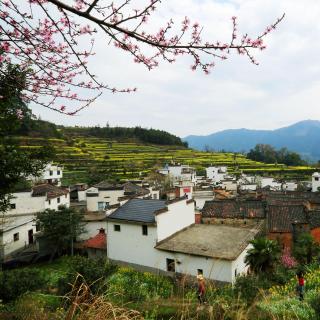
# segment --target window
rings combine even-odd
[[[238,274],[237,269],[237,267],[234,272],[235,273],[235,277],[237,277]]]
[[[60,203],[60,197],[57,198],[57,203]]]
[[[16,209],[16,204],[10,204],[10,208],[12,209]]]
[[[49,172],[50,177],[51,176],[53,175],[53,171],[51,169]]]
[[[114,231],[120,232],[121,230],[121,229],[120,225],[114,225]]]
[[[148,235],[148,226],[146,225],[142,225],[142,235]]]
[[[153,194],[153,199],[157,199],[157,194]]]
[[[100,211],[104,210],[105,204],[104,202],[98,202],[98,210]]]
[[[167,258],[166,260],[167,266],[167,271],[171,272],[175,272],[175,261],[172,259]]]
[[[60,170],[57,170],[57,175],[60,175]]]
[[[40,224],[38,222],[36,225],[36,232],[40,231]]]
[[[67,194],[65,194],[65,198],[67,198]]]
[[[13,238],[15,242],[19,240],[19,231],[17,234],[16,232],[13,236]]]
[[[319,181],[319,177],[315,177],[315,181]]]
[[[51,205],[51,200],[48,200],[48,204]]]

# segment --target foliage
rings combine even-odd
[[[272,240],[265,238],[257,238],[250,242],[253,247],[248,250],[245,259],[245,263],[250,266],[251,269],[256,272],[263,272],[270,271],[279,257],[280,249],[278,243]]]
[[[163,298],[167,298],[171,296],[173,289],[173,285],[169,279],[165,277],[161,276],[157,276],[147,272],[141,273],[129,268],[120,268],[117,273],[114,274],[109,278],[108,283],[109,287],[107,293],[111,297],[118,297],[124,301],[143,301],[152,299]]]
[[[247,155],[248,158],[252,160],[259,161],[267,163],[281,163],[292,166],[293,165],[304,165],[307,163],[303,160],[302,160],[299,154],[290,151],[285,148],[282,148],[276,151],[271,145],[265,144],[257,144],[254,149],[251,149]]]
[[[14,300],[22,294],[28,292],[36,290],[42,288],[46,283],[45,278],[40,270],[34,269],[30,269],[24,268],[26,269],[19,269],[3,271],[0,274],[0,284],[1,282],[0,291],[0,299],[6,302]]]
[[[319,244],[315,242],[313,236],[308,233],[302,233],[300,234],[299,234],[295,242],[294,241],[293,254],[294,256],[300,264],[307,264],[311,263],[313,257],[315,257],[319,254],[320,250]]]
[[[25,151],[19,148],[15,140],[13,139],[12,134],[21,128],[21,118],[31,118],[31,112],[23,102],[20,95],[25,86],[26,72],[22,72],[18,66],[8,64],[0,63],[0,67],[2,67],[2,71],[0,75],[0,212],[4,212],[8,209],[10,201],[10,194],[14,190],[14,186],[24,180],[31,175],[38,175],[43,168],[45,164],[52,155],[52,152],[48,152],[44,147],[34,150]]]
[[[106,279],[111,275],[117,271],[117,267],[113,264],[109,262],[105,259],[90,259],[79,255],[71,257],[66,257],[64,258],[66,262],[64,267],[67,271],[64,276],[61,277],[58,282],[58,289],[59,293],[63,295],[67,293],[71,290],[71,285],[74,285],[77,280],[77,276],[81,274],[81,278],[78,278],[78,283],[75,285],[79,285],[79,281],[84,281],[90,286],[90,290],[94,293],[103,292],[107,284]]]
[[[73,242],[80,234],[84,232],[83,213],[74,211],[73,209],[63,207],[56,211],[49,209],[46,210],[37,214],[37,218],[36,219],[40,226],[42,233],[42,237],[45,239],[48,246],[52,251],[52,256],[57,253],[60,255],[61,253],[66,252],[70,249]]]

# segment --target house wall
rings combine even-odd
[[[227,174],[227,167],[223,166],[219,167],[210,167],[206,168],[206,174],[207,178],[211,179],[212,181],[216,183],[219,182],[224,179]]]
[[[160,213],[161,214],[156,215],[157,233],[157,240],[160,241],[166,238],[180,230],[195,223],[195,217],[194,202],[189,203],[188,204],[186,200],[182,200],[168,205],[168,211]]]
[[[16,209],[11,209],[6,212],[6,214],[24,214],[35,213],[43,211],[45,208],[45,196],[41,197],[32,197],[31,192],[20,192],[18,193],[13,193],[12,195],[13,199],[10,199],[10,203],[16,205]]]
[[[240,185],[240,190],[247,190],[256,191],[257,187],[257,185],[255,184],[244,184]]]
[[[320,174],[317,172],[315,172],[312,176],[312,192],[317,192],[319,187],[320,187]]]
[[[80,191],[78,191],[78,201],[85,201],[86,199],[86,191],[84,190]]]
[[[8,230],[3,232],[2,236],[3,250],[4,257],[5,257],[14,252],[21,249],[25,248],[29,243],[28,235],[28,231],[32,229],[34,234],[36,233],[36,229],[35,222],[31,219],[33,218],[20,220],[16,217],[13,222],[9,222],[9,225],[16,226],[11,229]],[[18,241],[14,241],[14,235],[15,233],[19,233],[19,239]],[[24,223],[20,225],[19,226],[20,223]]]
[[[235,261],[232,262],[232,281],[230,282],[234,282],[235,281],[237,276],[242,274],[246,274],[249,268],[250,267],[246,265],[244,261],[247,254],[247,251],[253,247],[250,243],[245,249],[238,257]]]
[[[235,181],[222,181],[222,188],[224,188],[228,191],[237,191],[237,182]]]
[[[167,271],[167,258],[175,260],[176,272],[197,276],[197,269],[202,269],[205,277],[218,281],[231,282],[233,271],[231,261],[215,259],[178,253],[168,252],[160,250],[154,248],[156,244],[157,234],[156,226],[148,226],[148,236],[142,235],[142,229],[141,225],[129,224],[107,221],[107,246],[108,258],[112,260],[150,268],[150,271],[157,270]],[[114,231],[113,224],[121,224],[121,232]]]
[[[45,209],[58,210],[59,206],[64,206],[68,208],[70,207],[70,195],[68,192],[67,194],[59,196],[59,197],[49,199],[45,200]],[[58,199],[60,199],[60,202],[58,202]]]
[[[314,239],[317,243],[320,243],[320,227],[316,228],[315,228],[310,231],[310,232]]]
[[[102,202],[109,203],[109,205],[113,205],[119,203],[118,198],[124,196],[124,190],[99,190],[98,192],[98,196],[91,197],[86,197],[87,203],[87,210],[90,211],[98,211],[98,202]]]
[[[288,232],[284,232],[280,233],[272,232],[273,233],[268,233],[267,238],[271,240],[279,241],[281,246],[284,248],[288,248],[290,249],[292,248],[293,238],[292,233]]]

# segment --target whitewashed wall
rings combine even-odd
[[[148,236],[142,236],[142,225],[129,224],[107,221],[107,246],[108,258],[114,260],[146,267],[152,268],[156,271],[157,270],[167,271],[167,259],[171,259],[175,260],[175,264],[176,272],[197,276],[197,269],[202,269],[205,277],[214,280],[228,282],[232,282],[234,271],[231,261],[189,255],[180,253],[168,252],[161,250],[155,249],[157,234],[156,227],[148,226]],[[121,224],[121,232],[114,231],[114,224]],[[236,266],[240,272],[242,271],[240,261],[237,260]]]
[[[32,218],[27,219],[25,218],[15,218],[14,221],[8,223],[8,230],[3,232],[2,237],[2,242],[4,246],[4,257],[18,250],[25,248],[29,244],[28,233],[29,230],[33,229],[33,235],[36,231],[35,223]],[[14,234],[19,232],[19,241],[14,241]],[[17,226],[11,229],[9,225]]]
[[[156,215],[157,234],[158,242],[166,238],[180,230],[194,223],[195,221],[195,217],[194,202],[189,203],[188,204],[186,200],[182,200],[168,205],[168,211],[160,213],[161,214]]]
[[[250,243],[244,250],[237,258],[232,264],[232,281],[230,282],[234,282],[236,279],[236,275],[246,274],[249,268],[250,267],[246,265],[244,261],[247,254],[247,251],[253,247]]]
[[[16,205],[16,209],[11,209],[6,212],[6,214],[31,214],[46,210],[45,209],[45,201],[46,197],[45,196],[41,197],[32,197],[32,193],[30,192],[20,192],[18,193],[13,193],[12,195],[13,199],[10,199],[10,203]]]
[[[68,208],[70,207],[70,194],[68,193],[69,194],[58,196],[60,197],[49,199],[45,201],[45,209],[47,209],[58,210],[59,206],[64,206]],[[58,198],[60,199],[60,202],[58,202]]]
[[[312,192],[317,192],[319,187],[320,187],[320,174],[317,172],[315,172],[312,176]]]
[[[101,190],[99,191],[98,192],[98,196],[91,197],[87,196],[86,198],[87,202],[87,210],[90,211],[98,211],[98,202],[102,202],[109,203],[109,205],[113,205],[119,203],[118,198],[124,196],[124,190],[107,190],[103,191]]]

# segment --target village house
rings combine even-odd
[[[189,181],[193,183],[194,185],[196,182],[196,172],[194,168],[188,165],[174,164],[170,164],[172,165],[167,165],[162,169],[158,169],[158,173],[165,175],[167,175],[172,179],[174,184],[178,183],[181,181]]]
[[[144,198],[150,196],[150,191],[140,186],[134,184],[130,182],[119,184],[113,184],[107,181],[103,181],[86,190],[87,211],[93,212],[102,211],[107,211],[108,207],[116,204],[123,203],[129,199],[135,197],[140,197]]]
[[[206,174],[207,178],[211,180],[214,183],[218,183],[225,179],[227,176],[228,175],[227,168],[226,166],[211,166],[206,168]]]
[[[63,176],[63,167],[59,165],[51,163],[48,163],[39,177],[31,177],[31,181],[35,182],[36,183],[45,183],[54,184],[58,186],[61,186],[61,180]]]
[[[29,190],[25,190],[20,192],[16,192],[11,195],[10,202],[10,206],[9,210],[2,214],[0,228],[0,259],[5,261],[10,258],[11,255],[25,248],[34,243],[34,234],[39,230],[35,223],[36,214],[47,209],[58,210],[59,206],[69,207],[70,205],[69,190],[64,188],[49,184],[41,184],[35,186]]]
[[[312,175],[312,192],[318,192],[320,189],[320,173],[316,172],[315,171]]]
[[[133,199],[126,203],[107,217],[107,250],[108,258],[117,263],[130,265],[138,269],[161,273],[184,273],[195,277],[199,271],[203,272],[204,276],[213,280],[225,282],[233,282],[238,274],[245,273],[247,269],[244,263],[244,258],[250,246],[249,241],[253,239],[259,230],[252,228],[223,227],[210,225],[195,225],[194,200],[178,199],[172,201]]]

